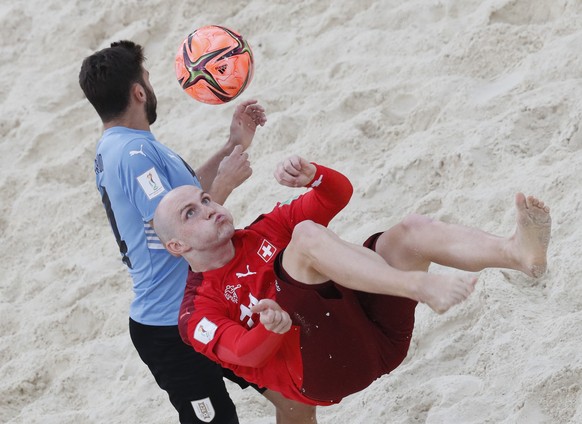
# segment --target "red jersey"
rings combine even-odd
[[[317,164],[317,171],[314,179],[308,186],[312,189],[288,203],[279,204],[269,213],[261,216],[247,228],[235,231],[233,238],[235,257],[227,264],[219,269],[204,272],[202,282],[193,273],[189,278],[180,314],[179,325],[182,338],[195,349],[248,381],[281,393],[288,398],[315,405],[328,405],[335,402],[315,401],[302,394],[303,370],[299,340],[300,329],[295,325],[286,334],[276,334],[267,330],[260,322],[258,314],[253,314],[250,308],[263,298],[276,299],[277,284],[273,268],[276,255],[290,243],[294,226],[307,219],[327,226],[333,217],[347,205],[353,190],[350,181],[340,173]]]

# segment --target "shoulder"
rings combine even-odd
[[[288,205],[277,204],[270,212],[258,216],[245,230],[255,234],[259,237],[265,238],[276,241],[288,241],[291,229],[289,225],[290,217],[288,209]]]
[[[126,158],[135,158],[137,159],[141,157],[145,158],[150,157],[154,152],[157,156],[157,147],[153,142],[153,141],[143,136],[135,136],[131,138],[126,140],[122,144],[121,150]]]
[[[191,293],[192,314],[194,318],[202,316],[213,315],[228,315],[229,306],[225,297],[226,285],[222,279],[213,274],[214,275],[205,276],[202,283],[194,289],[192,295]]]
[[[163,151],[159,150],[159,143],[155,143],[146,137],[140,137],[138,136],[124,142],[117,153],[119,162],[122,169],[133,169],[144,170],[155,166],[159,170],[164,169],[167,163],[166,156]]]
[[[97,151],[103,151],[116,150],[118,154],[123,154],[123,157],[144,156],[148,151],[152,152],[156,151],[156,144],[159,144],[151,132],[123,127],[114,127],[106,129],[98,145]]]

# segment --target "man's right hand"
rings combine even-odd
[[[282,309],[278,303],[270,299],[263,299],[251,308],[252,313],[260,313],[260,321],[267,330],[279,334],[283,334],[290,330],[292,322],[288,313]]]
[[[223,204],[226,199],[231,192],[249,178],[252,174],[252,169],[248,158],[248,154],[244,151],[242,146],[236,145],[231,154],[222,159],[218,167],[217,174],[213,182],[210,194],[217,203]]]

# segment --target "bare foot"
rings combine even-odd
[[[450,276],[452,275],[440,275],[427,273],[427,280],[421,287],[421,292],[419,296],[419,301],[426,304],[437,313],[441,314],[445,312],[455,305],[465,300],[474,291],[478,278],[469,274]]]
[[[528,275],[535,278],[541,277],[545,273],[547,266],[547,249],[550,241],[551,227],[550,207],[545,206],[544,202],[532,196],[525,197],[523,193],[517,193],[515,199],[517,214],[517,228],[511,239],[512,246],[514,250],[514,254],[519,264],[521,270]]]

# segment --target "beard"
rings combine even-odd
[[[146,92],[146,97],[145,110],[148,121],[150,125],[156,121],[157,117],[157,99],[153,90],[148,87],[144,84],[144,88]]]

